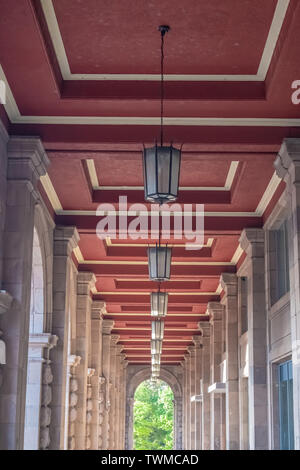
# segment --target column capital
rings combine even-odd
[[[76,227],[60,226],[56,226],[54,233],[54,256],[70,256],[72,252],[77,246],[80,238]]]
[[[95,287],[96,280],[96,276],[91,272],[79,272],[77,278],[77,294],[80,295],[85,295],[89,294],[91,290]]]
[[[95,369],[91,368],[88,368],[87,371],[87,377],[92,377],[95,373]]]
[[[194,357],[196,352],[196,348],[193,344],[193,346],[189,346],[187,349],[188,353],[189,351],[190,357]]]
[[[198,327],[201,332],[202,336],[202,338],[205,338],[210,337],[210,323],[207,321],[201,321],[198,323]]]
[[[38,334],[30,334],[29,337],[29,344],[31,347],[44,349],[45,348],[49,349],[49,350],[56,346],[58,341],[58,336],[56,335],[52,335],[49,333],[40,333]]]
[[[30,180],[34,186],[36,181],[47,172],[47,168],[50,163],[41,141],[39,137],[15,136],[10,138],[7,145],[8,159],[8,180]]]
[[[197,349],[201,348],[202,344],[202,336],[198,335],[194,335],[192,339],[196,349]]]
[[[81,360],[81,356],[71,355],[69,355],[67,359],[67,365],[70,367],[77,367],[80,363]]]
[[[91,309],[91,313],[92,319],[102,319],[103,315],[107,313],[106,308],[106,303],[102,301],[94,300],[93,299]]]
[[[209,314],[210,318],[210,322],[221,321],[223,317],[224,312],[224,308],[222,304],[219,302],[208,302],[207,309],[207,313]]]
[[[239,241],[241,247],[249,257],[264,257],[264,250],[265,232],[263,229],[251,228],[247,228],[242,231]]]
[[[104,319],[103,321],[102,328],[103,334],[108,335],[110,335],[112,328],[113,330],[114,325],[114,321],[112,320]]]
[[[120,335],[111,335],[111,341],[114,346],[116,346],[120,338]]]
[[[274,165],[277,176],[282,179],[285,179],[288,173],[293,169],[300,168],[300,138],[285,138],[275,160]],[[294,173],[294,180],[298,180],[300,175],[299,171]]]
[[[220,279],[221,286],[225,292],[226,295],[235,295],[237,292],[237,278],[236,274],[230,273],[222,273]]]
[[[126,359],[123,363],[124,370],[126,367],[127,369],[128,363],[128,362]]]

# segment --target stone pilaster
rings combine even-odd
[[[276,174],[286,182],[287,206],[289,209],[289,261],[290,295],[291,327],[293,378],[294,429],[294,437],[295,449],[300,450],[300,346],[300,296],[299,292],[300,278],[300,181],[300,139],[292,138],[284,139],[282,146],[275,162]]]
[[[192,396],[195,396],[196,378],[196,365],[195,361],[196,359],[196,355],[195,346],[191,346],[187,349],[190,355],[190,395],[189,399],[190,403],[190,440],[190,449],[193,450],[195,449],[196,422],[195,407],[195,401],[191,401]]]
[[[117,397],[116,383],[117,367],[117,343],[120,337],[119,335],[111,335],[110,356],[110,383],[111,387],[110,388],[110,420],[109,449],[114,450],[116,445],[115,438],[116,419]]]
[[[198,326],[202,334],[202,450],[210,450],[210,396],[208,392],[208,388],[210,384],[210,326],[209,322],[205,321],[198,322]]]
[[[126,387],[127,371],[128,361],[125,360],[125,354],[122,354],[123,358],[122,365],[122,379],[123,383],[122,390],[122,401],[123,405],[121,409],[122,413],[121,420],[121,450],[125,449],[125,434],[126,428],[125,430],[126,422],[126,405],[125,405],[127,401],[126,391]]]
[[[191,418],[191,358],[189,354],[184,355],[185,359],[186,372],[185,379],[185,392],[186,414],[186,450],[190,450],[191,448],[191,428],[190,424]]]
[[[195,450],[201,450],[202,443],[201,434],[201,422],[202,408],[202,404],[200,400],[201,394],[201,389],[202,367],[202,340],[201,336],[194,336],[193,340],[195,347],[195,396],[196,398],[194,411],[195,415]]]
[[[7,179],[7,158],[8,160],[7,151],[7,145],[9,137],[5,128],[2,123],[0,118],[0,292],[1,294],[2,278],[2,272],[4,249],[3,242],[3,238],[5,227],[6,203]],[[1,297],[0,299],[0,313],[1,311]]]
[[[52,409],[52,415],[50,429],[50,449],[66,449],[68,445],[67,413],[66,402],[68,379],[68,358],[71,340],[70,336],[71,295],[76,295],[71,290],[72,268],[72,261],[71,256],[73,249],[77,246],[79,239],[78,233],[76,227],[56,227],[54,234],[53,282],[53,304],[52,327],[52,333],[59,337],[57,347],[51,350],[50,357],[52,362],[53,382],[52,388],[53,392]]]
[[[7,147],[8,156],[7,165],[7,185],[6,212],[1,251],[3,255],[2,289],[8,292],[14,299],[9,310],[9,314],[0,316],[0,329],[3,333],[3,339],[6,349],[6,365],[3,369],[3,383],[1,388],[0,407],[0,449],[22,449],[24,442],[24,433],[25,411],[27,368],[29,328],[29,318],[31,283],[34,218],[34,207],[39,198],[37,190],[37,184],[40,177],[45,174],[49,162],[40,140],[36,138],[24,138],[14,137],[9,140]],[[3,219],[0,228],[3,234]]]
[[[123,370],[122,361],[123,363],[123,358],[121,353],[124,347],[121,345],[117,345],[116,350],[116,385],[115,383],[116,391],[116,409],[115,424],[116,422],[115,429],[115,450],[121,450],[121,444],[120,440],[121,436],[121,411],[125,401],[121,401],[122,395],[123,390],[122,389],[123,384],[122,380]]]
[[[86,449],[86,420],[87,388],[87,384],[89,360],[89,341],[91,329],[91,305],[92,301],[91,296],[91,290],[95,284],[95,277],[93,273],[85,272],[79,272],[77,278],[77,298],[76,321],[76,354],[81,357],[81,361],[77,368],[76,372],[78,383],[78,401],[77,408],[76,431],[76,449],[81,450]]]
[[[210,342],[211,366],[210,381],[211,385],[220,382],[220,366],[222,358],[222,323],[224,312],[224,308],[219,302],[209,302],[207,312],[210,316],[211,332]],[[212,450],[221,450],[221,396],[217,393],[211,393],[211,441],[210,446]]]
[[[239,378],[238,355],[238,306],[237,283],[237,276],[234,274],[224,273],[221,277],[221,284],[225,294],[222,300],[225,307],[225,345],[226,349],[225,353],[226,357],[226,450],[233,450],[239,449],[240,438],[239,437]]]
[[[68,408],[66,411],[66,417],[68,417],[68,442],[66,446],[68,450],[75,450],[76,446],[76,432],[75,425],[77,416],[78,390],[78,382],[76,376],[76,369],[79,364],[81,360],[81,356],[69,355],[67,361],[67,381],[66,392],[69,398],[68,404]]]
[[[95,369],[95,373],[91,379],[92,390],[93,410],[95,410],[92,415],[91,430],[91,449],[96,450],[102,448],[102,429],[103,413],[104,401],[102,389],[103,382],[104,380],[102,376],[102,330],[103,314],[106,312],[105,303],[100,301],[93,301],[91,313],[91,367]]]
[[[249,266],[250,270],[247,280],[248,300],[248,333],[249,367],[248,398],[249,396],[249,446],[250,450],[257,450],[268,449],[268,401],[267,378],[267,319],[265,289],[265,233],[263,229],[244,229],[240,239],[240,244],[242,248],[247,254],[250,260]]]
[[[95,413],[99,414],[97,409],[93,410],[92,389],[92,387],[91,380],[95,373],[95,369],[89,368],[88,367],[87,374],[87,383],[86,404],[86,434],[85,432],[86,438],[86,449],[89,450],[91,449],[91,426],[93,414]]]
[[[109,449],[109,431],[110,419],[109,421],[110,413],[110,351],[111,335],[111,331],[114,325],[114,321],[105,319],[102,325],[102,364],[103,376],[105,379],[105,402],[104,417],[102,429],[102,447],[105,451]]]

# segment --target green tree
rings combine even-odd
[[[165,450],[173,448],[173,394],[171,389],[165,382],[158,380],[155,385],[148,380],[143,382],[137,389],[135,393],[134,412],[134,450]]]

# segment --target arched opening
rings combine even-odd
[[[174,446],[174,395],[171,388],[166,382],[159,380],[154,383],[149,380],[145,380],[137,388],[134,395],[133,418],[133,446],[134,450],[171,450]]]
[[[150,379],[151,375],[151,369],[148,367],[133,365],[129,365],[127,368],[126,403],[126,415],[125,438],[125,447],[130,450],[134,448],[134,408],[135,394],[140,384]],[[160,376],[160,380],[166,383],[171,388],[173,395],[173,448],[177,450],[182,450],[182,389],[180,383],[181,378],[180,373],[180,369],[175,366],[165,366],[161,369]]]

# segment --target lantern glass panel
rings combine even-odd
[[[158,317],[165,317],[167,313],[168,299],[168,294],[163,292],[153,292],[155,293],[151,293],[151,316]]]
[[[157,340],[155,339],[162,340],[163,340],[164,330],[164,323],[165,322],[156,320],[157,321],[152,321],[151,330],[152,328],[152,339]]]
[[[172,249],[165,246],[163,247],[159,246],[154,247],[148,247],[148,256],[149,274],[150,280],[160,281],[170,280],[171,261]]]
[[[145,200],[162,204],[166,202],[176,201],[178,195],[179,175],[180,169],[181,151],[171,146],[156,146],[144,150],[143,158],[144,174],[144,178]]]
[[[162,341],[158,340],[151,340],[151,354],[161,354],[162,352]]]

